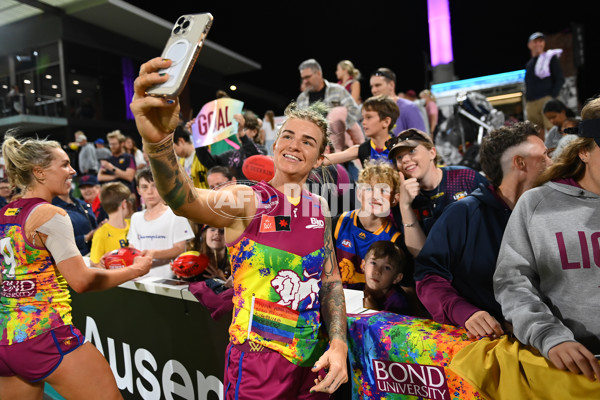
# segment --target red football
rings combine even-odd
[[[183,253],[171,262],[171,268],[177,277],[186,279],[195,277],[204,272],[209,263],[209,257],[196,251],[189,251]]]
[[[274,175],[275,170],[274,163],[272,157],[264,155],[253,155],[245,160],[242,167],[242,171],[246,178],[250,180],[259,181],[268,181],[272,179]]]
[[[105,269],[117,269],[132,265],[135,257],[139,256],[142,252],[134,248],[128,247],[124,247],[119,249],[111,251],[103,257]]]

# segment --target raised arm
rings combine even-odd
[[[79,293],[91,291],[96,291],[108,289],[145,274],[149,271],[152,261],[150,257],[136,257],[132,266],[116,270],[107,270],[87,267],[75,244],[72,225],[68,216],[59,211],[36,229],[37,235],[52,255],[59,270],[71,288]],[[41,214],[45,212],[42,208],[47,206],[43,206],[34,212]]]
[[[355,145],[343,151],[334,153],[326,154],[324,160],[323,165],[328,165],[344,163],[358,158],[359,145]]]
[[[325,228],[324,232],[325,254],[323,270],[321,277],[322,281],[322,286],[319,294],[321,307],[322,321],[326,325],[329,336],[330,344],[329,348],[315,364],[312,371],[318,371],[324,368],[328,369],[327,376],[319,381],[315,380],[316,385],[312,387],[310,391],[333,393],[342,384],[348,381],[346,361],[348,349],[346,336],[347,326],[345,299],[340,275],[336,260],[332,234],[332,226],[327,203],[322,199],[322,209],[325,216]]]
[[[156,185],[161,196],[176,214],[186,217],[196,222],[218,227],[242,227],[256,212],[256,199],[251,188],[240,185],[231,186],[218,191],[195,189],[191,180],[178,161],[173,148],[173,133],[179,121],[179,104],[177,99],[167,99],[145,95],[149,87],[167,80],[167,75],[159,75],[156,70],[170,66],[171,61],[155,58],[141,66],[140,73],[134,84],[135,94],[130,107],[135,117],[138,130],[143,139],[145,149],[148,154]]]

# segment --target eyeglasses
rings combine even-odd
[[[309,74],[311,75],[301,76],[301,80],[309,80],[312,76],[314,74]]]
[[[420,134],[414,129],[410,129],[405,131],[399,135],[390,139],[388,139],[385,143],[386,148],[389,150],[398,143],[409,140],[415,140],[423,142],[430,142]]]
[[[395,77],[391,76],[391,74],[385,71],[379,70],[374,71],[371,76],[380,76],[392,81],[395,81]]]

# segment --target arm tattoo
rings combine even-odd
[[[172,137],[168,137],[167,139],[155,144],[144,143],[149,156],[150,164],[157,189],[165,202],[174,210],[176,210],[187,203],[191,203],[197,199],[197,193],[190,178],[179,163],[173,149]]]
[[[322,319],[326,325],[330,341],[336,338],[341,340],[346,344],[346,332],[347,328],[346,323],[346,313],[344,296],[341,281],[337,280],[335,281],[323,282],[320,292],[320,296]]]
[[[337,269],[337,260],[334,249],[335,249],[335,245],[333,242],[332,227],[332,223],[331,218],[328,207],[326,201],[322,198],[321,203],[322,210],[324,217],[325,221],[324,238],[324,270],[325,275],[329,277],[333,276],[335,267]]]

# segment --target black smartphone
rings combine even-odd
[[[167,97],[177,97],[184,88],[205,40],[213,21],[213,16],[209,13],[182,15],[176,21],[162,54],[162,58],[171,59],[173,64],[168,68],[159,70],[159,73],[165,72],[169,75],[169,79],[165,82],[154,86],[149,89],[147,93],[154,96]]]

